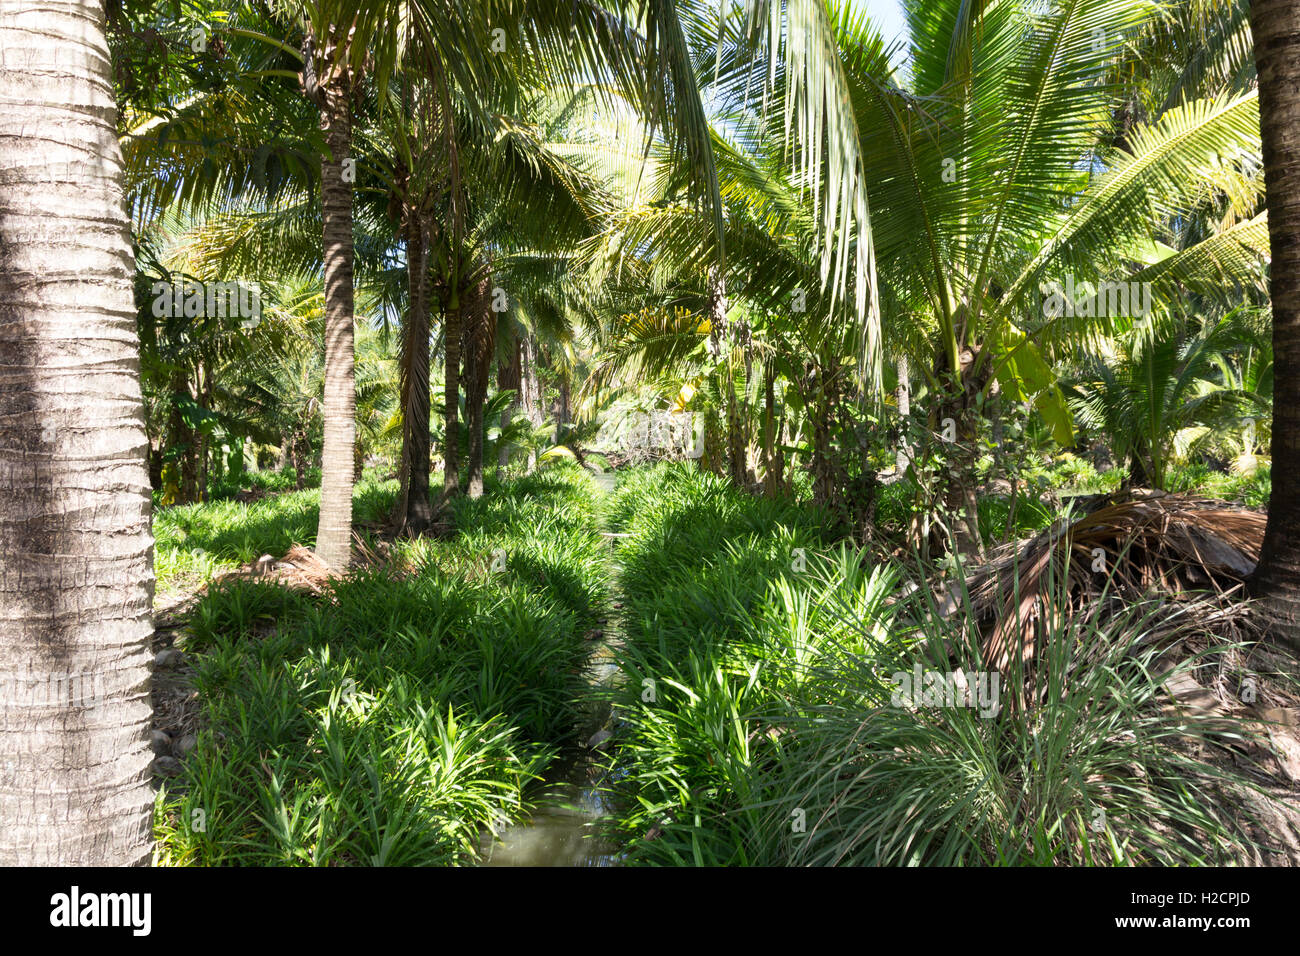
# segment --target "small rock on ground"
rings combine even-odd
[[[177,667],[183,662],[183,652],[176,649],[167,649],[157,653],[154,660],[154,667],[162,669],[168,669]]]
[[[155,773],[164,776],[174,776],[180,773],[182,769],[180,761],[173,757],[169,756],[159,756],[154,761],[152,766]]]

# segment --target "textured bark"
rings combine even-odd
[[[509,427],[521,403],[521,382],[522,374],[521,355],[522,347],[513,322],[507,322],[504,330],[509,340],[505,343],[505,361],[498,361],[497,390],[513,392],[513,396],[502,413],[501,424],[502,431]],[[499,441],[497,466],[499,478],[503,469],[508,466],[510,457],[510,446],[505,440]]]
[[[295,471],[295,489],[299,491],[306,489],[307,473],[311,463],[311,450],[306,424],[296,428],[291,438],[289,448],[289,462]]]
[[[1300,4],[1292,0],[1254,0],[1250,14],[1260,92],[1260,111],[1271,249],[1271,286],[1275,367],[1272,446],[1272,488],[1267,528],[1260,562],[1251,585],[1272,632],[1300,648]]]
[[[733,479],[749,487],[756,485],[757,477],[749,457],[751,438],[751,411],[748,398],[753,375],[752,333],[748,323],[742,320],[732,325],[735,342],[743,357],[743,385],[740,393],[733,401],[734,414],[737,420],[733,427],[732,445]]]
[[[483,492],[484,464],[484,410],[486,390],[486,384],[479,381],[476,373],[472,373],[467,376],[466,391],[466,402],[468,441],[468,451],[466,493],[471,498],[480,498]]]
[[[717,416],[711,409],[701,412],[704,420],[703,425],[704,440],[703,445],[703,453],[698,462],[698,469],[720,476],[724,474],[726,461],[724,448],[725,438]]]
[[[813,499],[817,505],[829,506],[835,499],[834,471],[832,457],[830,424],[831,408],[829,398],[822,393],[813,405],[811,470]]]
[[[792,493],[793,487],[792,477],[786,473],[786,453],[783,446],[794,443],[789,433],[789,424],[787,418],[783,415],[777,419],[776,432],[777,444],[776,471],[778,484],[784,494],[788,495]]]
[[[555,444],[563,443],[565,426],[569,425],[571,418],[570,372],[566,369],[559,370],[557,396],[554,408],[554,412],[556,420],[555,437]]]
[[[194,434],[185,422],[180,403],[182,399],[192,397],[183,369],[178,366],[173,370],[170,383],[172,403],[169,417],[167,449],[175,452],[180,475],[178,503],[189,503],[196,500],[197,478],[194,454]]]
[[[153,491],[161,491],[163,486],[162,479],[163,459],[162,448],[150,446],[148,461],[148,473],[150,486]]]
[[[537,343],[531,334],[524,334],[520,342],[521,382],[521,395],[523,412],[534,429],[538,428],[543,424],[541,386],[537,370]],[[537,465],[537,451],[535,446],[530,443],[528,454],[528,471],[533,471]]]
[[[433,521],[429,490],[431,452],[429,379],[430,375],[428,294],[427,271],[428,238],[419,222],[408,227],[408,280],[410,308],[403,343],[403,410],[404,488],[405,508],[403,518],[406,529],[413,534],[423,533]]]
[[[153,580],[146,436],[140,387],[132,261],[102,4],[0,0],[0,654],[0,865],[130,865],[149,861],[153,794],[149,785],[150,651]]]
[[[900,425],[899,443],[896,452],[896,471],[900,475],[910,466],[913,454],[908,435],[908,422],[911,412],[910,402],[911,398],[910,371],[907,355],[901,355],[897,361],[898,385],[896,391],[896,396]]]
[[[210,438],[207,430],[200,430],[197,437],[196,448],[197,490],[197,501],[205,503],[208,499],[208,476],[210,452]],[[209,371],[205,362],[200,360],[197,371],[197,404],[201,415],[211,407],[212,390]]]
[[[716,266],[711,266],[708,275],[708,309],[710,321],[710,351],[716,359],[722,360],[724,379],[722,388],[726,428],[727,471],[733,482],[743,486],[749,479],[746,457],[746,443],[742,429],[739,402],[735,392],[731,358],[734,352],[733,332],[727,318],[728,307],[724,274]]]
[[[956,427],[956,440],[944,450],[948,463],[944,492],[944,503],[953,525],[952,529],[957,550],[961,555],[977,561],[984,559],[985,551],[978,524],[977,467],[980,444],[979,422],[975,412],[975,397],[986,381],[973,372],[979,366],[974,350],[963,348],[960,354],[961,368],[957,375],[949,377],[953,390],[940,405],[936,430],[941,430],[943,419],[951,418]],[[947,542],[935,541],[936,553],[942,553]]]
[[[776,409],[775,404],[775,375],[770,361],[764,369],[764,400],[762,441],[764,478],[763,483],[764,494],[771,499],[779,494],[781,481],[780,466],[778,462]]]
[[[747,443],[745,439],[739,405],[731,380],[726,383],[727,421],[728,474],[733,482],[743,487],[748,485],[750,481],[747,459]]]
[[[344,78],[337,78],[322,87],[321,122],[330,154],[322,158],[322,186],[325,298],[325,350],[321,505],[316,547],[317,556],[332,569],[344,569],[350,564],[352,503],[354,482],[356,427],[355,417],[352,187],[343,177],[343,161],[351,156],[350,83]]]
[[[459,493],[459,421],[460,355],[462,334],[461,303],[458,289],[454,287],[445,313],[444,328],[445,351],[444,412],[444,497],[449,498]]]
[[[477,287],[468,314],[463,345],[468,439],[468,451],[466,491],[470,498],[478,498],[483,494],[485,425],[484,414],[492,354],[495,350],[497,315],[491,310],[492,292],[489,280],[485,278]]]

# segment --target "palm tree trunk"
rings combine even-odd
[[[150,504],[129,225],[123,204],[122,170],[102,3],[0,2],[0,64],[0,457],[0,775],[0,866],[117,866],[149,862],[153,795],[148,779],[153,576]]]
[[[525,333],[520,342],[521,383],[522,405],[524,414],[533,428],[539,428],[543,422],[541,402],[541,385],[537,370],[537,343],[531,333]],[[535,445],[530,442],[528,453],[528,468],[530,472],[537,468],[537,451]]]
[[[720,476],[725,473],[725,438],[715,410],[709,409],[702,412],[704,419],[704,432],[703,453],[698,463],[698,469]]]
[[[910,372],[907,355],[901,355],[897,360],[897,369],[898,383],[896,394],[900,428],[899,441],[896,453],[896,473],[901,476],[910,465],[913,455],[908,434],[908,421],[911,414],[910,401],[911,397]]]
[[[791,490],[791,483],[787,477],[785,468],[786,462],[786,452],[784,446],[789,443],[787,432],[787,417],[783,415],[776,419],[775,434],[776,438],[775,457],[775,483],[780,492],[788,495]]]
[[[331,569],[344,569],[350,564],[352,503],[355,464],[354,455],[356,433],[354,367],[354,323],[352,191],[343,174],[343,161],[351,155],[350,88],[344,80],[337,80],[324,85],[321,121],[330,155],[322,158],[322,194],[325,296],[325,350],[321,505],[316,547],[317,556]]]
[[[763,369],[764,383],[763,433],[762,438],[764,479],[763,488],[765,496],[773,499],[779,494],[780,476],[778,472],[776,443],[775,377],[773,363],[769,360]]]
[[[742,436],[738,402],[735,389],[732,361],[734,349],[727,318],[728,307],[724,274],[716,264],[709,267],[707,305],[710,321],[710,351],[715,359],[721,359],[721,371],[723,378],[721,390],[725,416],[727,460],[727,470],[731,480],[740,486],[746,483],[745,443]]]
[[[459,281],[453,281],[450,300],[446,312],[444,328],[445,353],[444,444],[444,499],[457,495],[459,488],[459,376],[462,329]]]
[[[555,444],[561,444],[564,440],[564,431],[570,420],[570,386],[568,370],[560,369],[558,379],[558,388],[555,409],[556,422],[555,433]]]
[[[201,418],[201,429],[198,434],[196,457],[197,467],[197,501],[202,502],[208,501],[208,481],[210,434]],[[207,363],[200,359],[197,370],[197,403],[201,415],[209,410],[211,402],[211,388]]]
[[[310,443],[306,423],[296,427],[290,443],[290,461],[295,473],[295,490],[300,491],[306,489],[307,479],[307,473],[311,463],[311,456]]]
[[[489,281],[485,278],[477,288],[472,311],[466,329],[464,352],[468,436],[467,493],[470,498],[480,498],[483,492],[485,423],[484,414],[491,362],[495,347],[497,316],[491,308],[492,292]]]
[[[979,366],[974,349],[962,348],[959,353],[959,369],[949,373],[941,356],[939,367],[940,379],[949,382],[949,392],[940,400],[934,430],[944,432],[946,420],[951,420],[951,427],[955,427],[955,441],[945,441],[942,453],[947,463],[947,472],[942,481],[943,504],[952,524],[951,528],[957,553],[976,561],[984,559],[985,551],[978,524],[977,461],[981,441],[979,420],[975,410],[975,396],[985,383],[971,371]],[[933,543],[936,553],[942,553],[949,542],[937,538]]]
[[[749,460],[749,450],[751,438],[751,420],[749,400],[749,392],[753,375],[752,331],[746,321],[740,321],[732,328],[743,356],[743,391],[735,403],[738,407],[738,420],[733,441],[734,449],[733,453],[734,467],[739,480],[747,487],[753,486],[757,478]]]
[[[190,393],[183,366],[178,364],[173,371],[170,385],[171,393],[171,406],[168,429],[167,449],[175,453],[180,475],[177,503],[189,503],[194,500],[196,478],[192,462],[194,435],[185,422],[180,403],[183,398],[190,398]]]
[[[744,440],[737,398],[735,394],[734,385],[728,376],[724,398],[727,404],[726,425],[727,429],[728,469],[729,476],[734,483],[743,488],[748,482],[748,474],[746,458],[746,444]]]
[[[499,363],[497,379],[498,390],[513,392],[512,398],[502,413],[500,427],[503,434],[512,422],[521,401],[521,344],[512,320],[506,323],[505,331],[508,338],[506,345],[507,360]],[[497,477],[501,477],[502,470],[508,466],[510,457],[510,446],[503,438],[498,441],[497,457]]]
[[[1260,111],[1271,249],[1271,287],[1275,368],[1272,455],[1272,487],[1267,528],[1260,561],[1251,584],[1271,632],[1300,648],[1300,5],[1291,0],[1253,0],[1250,15],[1259,83]]]
[[[831,444],[830,419],[831,405],[828,397],[823,392],[813,406],[813,437],[811,462],[813,499],[817,505],[828,506],[834,501],[835,491]]]
[[[480,381],[478,374],[469,375],[466,387],[466,403],[468,439],[467,480],[466,493],[470,498],[477,499],[483,495],[484,461],[484,412],[486,384]]]
[[[431,457],[429,376],[430,372],[427,267],[428,238],[421,223],[411,217],[407,241],[408,259],[409,316],[403,343],[405,352],[403,366],[403,432],[405,495],[404,525],[410,533],[421,534],[433,522],[429,492],[430,464]]]

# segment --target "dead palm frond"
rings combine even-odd
[[[1034,622],[1043,617],[1102,612],[1110,606],[1136,603],[1156,592],[1176,596],[1196,592],[1224,594],[1243,583],[1258,562],[1266,521],[1264,514],[1193,496],[1176,495],[1111,502],[1075,520],[1063,519],[1030,540],[1013,543],[963,582],[984,635],[985,658],[991,667],[1005,669],[1015,652],[1024,663],[1034,658]],[[1052,578],[1063,575],[1065,587],[1051,588]]]

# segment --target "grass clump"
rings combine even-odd
[[[1116,611],[1105,598],[1090,612],[1037,621],[1035,668],[1015,664],[996,674],[984,659],[968,596],[960,595],[956,613],[941,614],[928,588],[906,589],[906,568],[870,565],[856,549],[822,541],[816,514],[784,503],[749,498],[716,478],[683,467],[661,466],[632,474],[620,486],[610,514],[631,536],[620,549],[627,643],[623,664],[628,680],[614,700],[620,717],[611,764],[618,815],[611,828],[627,847],[627,862],[666,865],[1126,865],[1222,863],[1234,859],[1245,837],[1212,796],[1223,775],[1201,756],[1206,746],[1241,739],[1239,725],[1168,709],[1167,683],[1185,669],[1211,666],[1230,649],[1214,648],[1170,668],[1161,655],[1180,635],[1194,631],[1193,614],[1157,603]],[[973,695],[908,698],[901,676],[962,674]]]
[[[193,612],[187,644],[205,727],[177,782],[160,796],[156,818],[159,863],[213,865],[435,865],[472,861],[484,829],[515,820],[527,808],[529,791],[574,731],[580,694],[578,676],[586,651],[582,635],[602,609],[605,549],[597,531],[595,500],[585,475],[567,469],[503,484],[491,500],[457,504],[458,535],[445,543],[423,539],[401,547],[402,567],[354,570],[318,596],[291,592],[274,584],[240,579],[213,587]]]
[[[314,547],[319,518],[319,488],[286,492],[249,502],[227,499],[155,509],[154,520],[156,590],[160,596],[198,588],[224,573],[258,559],[263,554],[282,556],[295,544]],[[360,523],[382,520],[391,504],[398,485],[367,474],[354,491],[354,519]]]

